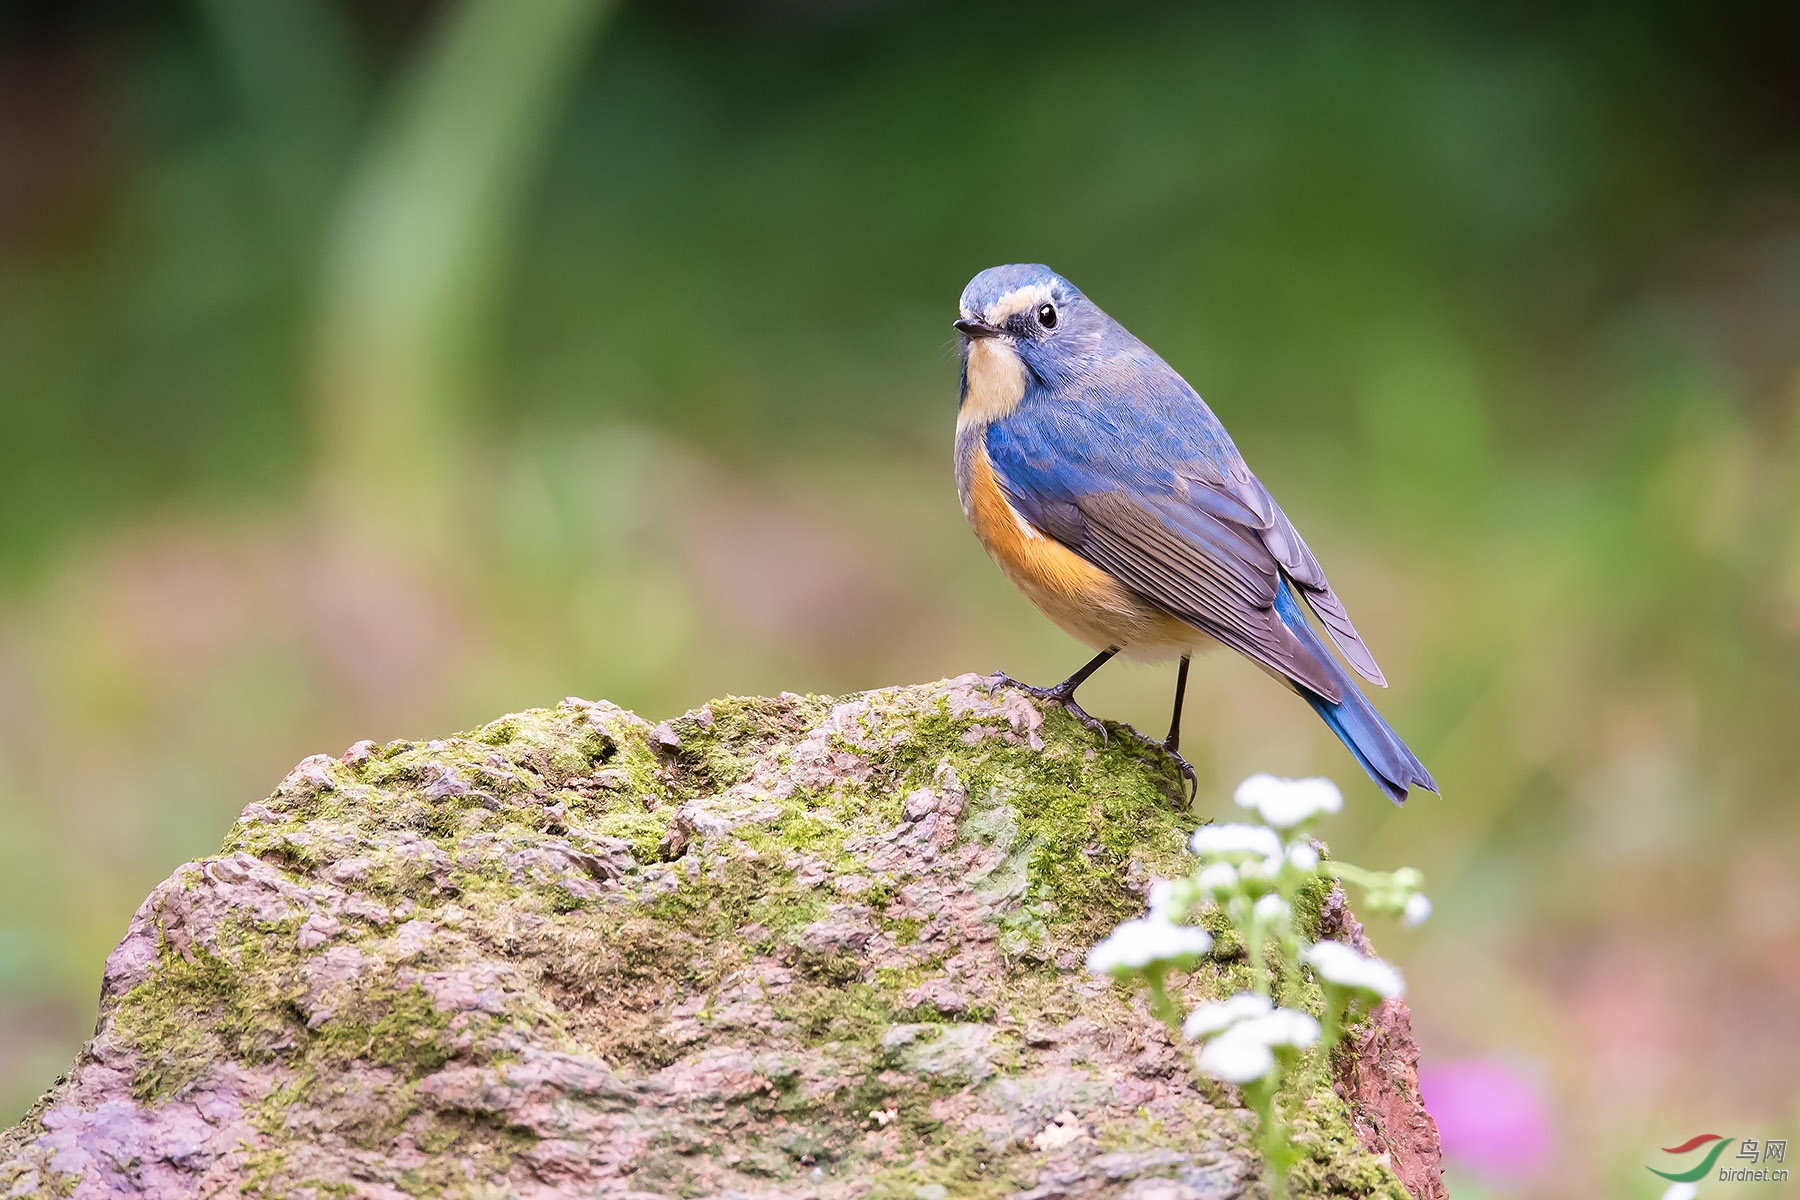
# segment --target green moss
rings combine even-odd
[[[951,716],[945,701],[934,711],[908,718],[905,740],[885,757],[896,805],[910,789],[929,784],[943,762],[954,768],[971,805],[960,824],[963,836],[988,842],[1008,855],[983,884],[984,890],[1008,892],[1021,882],[1048,904],[1038,912],[1046,929],[1055,926],[1076,939],[1096,937],[1142,908],[1141,893],[1126,884],[1126,872],[1135,857],[1154,873],[1171,874],[1182,869],[1186,822],[1175,815],[1179,781],[1159,749],[1144,747],[1132,733],[1117,726],[1106,745],[1059,708],[1045,714],[1042,751],[991,736],[971,746],[962,740],[971,722]]]
[[[933,1185],[943,1189],[943,1195],[961,1200],[980,1200],[1007,1195],[1028,1188],[1032,1182],[1017,1171],[1016,1156],[1002,1156],[987,1141],[971,1136],[943,1138],[940,1127],[924,1134],[929,1145],[917,1161],[885,1167],[876,1172],[864,1200],[915,1200]]]
[[[436,1112],[415,1137],[418,1147],[430,1157],[423,1165],[404,1174],[399,1182],[401,1189],[414,1196],[427,1197],[467,1195],[470,1168],[474,1169],[476,1177],[503,1178],[511,1162],[537,1144],[539,1139],[531,1132],[479,1114]]]
[[[514,739],[520,727],[519,718],[508,716],[482,727],[474,735],[477,740],[487,745],[497,747],[506,745]]]
[[[638,863],[646,865],[663,861],[662,843],[673,815],[673,810],[647,811],[640,807],[630,797],[606,800],[599,814],[590,818],[590,829],[599,836],[617,838],[628,843],[633,857]]]
[[[826,982],[801,983],[773,1005],[779,1018],[793,1023],[797,1033],[808,1043],[830,1040],[878,1047],[883,1033],[898,1020],[898,995],[892,987],[858,981],[842,986]]]
[[[414,1079],[439,1068],[453,1056],[447,1041],[451,1015],[436,1008],[422,988],[416,984],[401,990],[360,989],[355,1011],[325,1022],[307,1046],[308,1053],[325,1062],[346,1063],[359,1059],[381,1066],[399,1067]]]
[[[394,750],[378,758],[372,757],[364,763],[361,773],[363,780],[374,787],[383,788],[405,787],[424,783],[434,768],[441,763],[441,759],[429,750],[403,742],[404,749]]]
[[[242,1196],[267,1196],[271,1194],[271,1185],[286,1173],[288,1156],[284,1150],[248,1147],[243,1150],[248,1177],[238,1190]]]
[[[883,927],[892,932],[899,947],[907,947],[916,943],[924,923],[920,918],[910,916],[893,920],[883,920]]]
[[[270,982],[265,957],[253,946],[243,950],[249,965],[229,961],[201,947],[191,948],[187,957],[164,947],[162,967],[122,997],[112,1017],[112,1028],[138,1055],[131,1088],[139,1102],[159,1103],[171,1098],[201,1076],[222,1056],[245,1063],[263,1063],[302,1036],[296,1013]]]
[[[853,830],[845,818],[852,815],[842,811],[844,796],[840,793],[820,795],[798,793],[789,800],[789,811],[772,824],[741,830],[740,837],[761,853],[778,854],[808,853],[832,862],[842,859],[844,845]]]

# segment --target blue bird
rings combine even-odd
[[[1003,676],[1000,681],[1057,703],[1104,736],[1105,728],[1074,703],[1075,690],[1117,653],[1154,662],[1180,656],[1171,726],[1163,746],[1191,782],[1195,773],[1179,753],[1180,720],[1191,654],[1219,642],[1236,650],[1306,699],[1390,800],[1402,804],[1412,786],[1438,791],[1430,775],[1333,656],[1305,614],[1309,608],[1351,668],[1374,685],[1387,683],[1311,551],[1200,396],[1173,368],[1063,278],[1042,264],[1012,264],[983,270],[963,290],[954,327],[961,335],[962,369],[955,454],[961,504],[980,541],[1008,578],[1053,622],[1100,653],[1055,688],[1031,688]]]

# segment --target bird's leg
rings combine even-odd
[[[1190,664],[1190,656],[1185,654],[1180,658],[1170,729],[1164,741],[1164,748],[1173,753],[1178,751],[1181,725],[1181,718]]]
[[[1000,686],[1011,687],[1041,700],[1053,701],[1062,705],[1069,713],[1086,726],[1101,735],[1104,746],[1109,741],[1108,733],[1103,723],[1089,715],[1074,702],[1075,690],[1097,670],[1119,652],[1119,647],[1114,646],[1103,651],[1061,683],[1051,688],[1036,687],[1025,684],[999,672],[990,677],[989,692]]]
[[[1197,777],[1193,767],[1179,752],[1181,718],[1190,664],[1190,655],[1183,654],[1180,659],[1170,728],[1162,748],[1171,756],[1182,775],[1188,780],[1191,790],[1190,799],[1197,797]]]

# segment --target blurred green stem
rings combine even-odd
[[[310,267],[310,260],[356,139],[359,112],[366,92],[346,11],[326,0],[300,0],[268,5],[243,4],[237,0],[203,0],[200,6],[241,105],[242,129],[261,178],[263,196],[284,263]]]
[[[1269,1200],[1287,1200],[1288,1143],[1285,1129],[1275,1109],[1275,1099],[1279,1089],[1280,1075],[1277,1071],[1262,1079],[1243,1085],[1241,1092],[1258,1116],[1262,1138]]]
[[[1242,926],[1252,974],[1252,988],[1254,992],[1265,997],[1271,996],[1271,984],[1266,959],[1266,942],[1264,922],[1252,911],[1248,919]]]
[[[1179,1042],[1184,1015],[1183,1010],[1168,994],[1165,987],[1165,980],[1169,970],[1168,963],[1158,962],[1145,969],[1144,976],[1149,997],[1148,1002],[1151,1012],[1165,1023]]]
[[[373,530],[439,549],[452,537],[465,442],[461,428],[485,361],[503,271],[535,170],[565,94],[615,0],[464,0],[447,11],[375,125],[341,201],[327,247],[312,381],[317,470],[330,502]]]

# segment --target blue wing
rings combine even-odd
[[[1330,701],[1342,695],[1334,664],[1321,660],[1316,641],[1296,634],[1276,610],[1276,593],[1285,575],[1313,607],[1352,666],[1376,683],[1385,682],[1304,541],[1246,465],[1211,410],[1158,358],[1127,365],[1131,379],[1093,380],[1089,387],[1034,388],[1023,404],[987,429],[987,453],[1014,506],[1038,528],[1137,591],[1210,635]]]
[[[1055,389],[1032,386],[1024,402],[990,432],[1011,446],[1022,484],[1073,485],[1087,492],[1119,490],[1165,508],[1159,515],[1179,529],[1187,522],[1182,509],[1191,508],[1261,546],[1258,561],[1286,576],[1322,623],[1347,662],[1367,680],[1384,687],[1387,682],[1309,548],[1263,484],[1251,472],[1226,431],[1198,394],[1155,353],[1120,328],[1121,349],[1082,377],[1057,379]],[[990,456],[998,450],[991,437]]]

